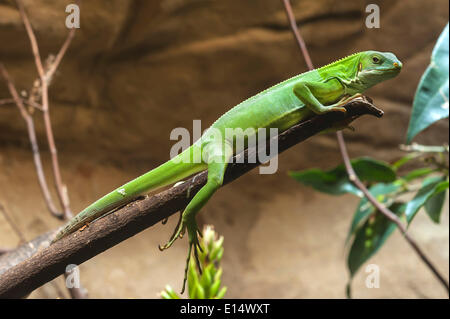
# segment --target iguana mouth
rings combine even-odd
[[[389,72],[398,71],[402,70],[398,67],[393,67],[395,68],[383,69],[367,69],[366,72],[373,73],[380,73]]]
[[[398,66],[395,66],[392,68],[385,70],[388,71],[400,71],[401,70],[401,66],[397,65]]]
[[[379,75],[388,74],[394,74],[399,73],[401,69],[398,67],[393,67],[395,68],[383,69],[374,69],[366,70],[360,73],[362,73]]]

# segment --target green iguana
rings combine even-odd
[[[187,229],[188,233],[189,247],[186,269],[194,246],[194,255],[198,246],[198,230],[195,218],[198,211],[202,208],[221,185],[228,162],[236,152],[235,141],[226,138],[225,129],[254,129],[256,135],[259,128],[275,128],[281,132],[316,114],[320,115],[329,112],[346,112],[344,104],[361,95],[362,92],[378,83],[395,77],[401,70],[402,64],[393,53],[366,51],[351,55],[317,69],[300,74],[273,86],[242,102],[218,118],[201,138],[190,147],[160,166],[115,189],[86,208],[59,230],[52,243],[73,232],[77,229],[148,192],[176,182],[203,170],[208,169],[207,183],[196,193],[183,212],[179,223],[168,243],[160,249],[168,249]],[[209,129],[213,129],[223,134],[208,134]],[[185,272],[182,292],[184,291],[186,276]]]

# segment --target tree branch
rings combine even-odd
[[[135,201],[116,211],[92,223],[86,228],[72,234],[49,246],[53,232],[47,233],[20,247],[15,251],[0,256],[0,298],[13,298],[25,296],[43,284],[64,273],[67,264],[80,264],[147,228],[161,221],[185,207],[193,196],[206,182],[207,172],[205,171],[196,175],[184,183],[152,196]],[[333,127],[333,124],[343,121],[351,121],[362,115],[367,114],[381,117],[383,112],[364,99],[356,99],[346,104],[347,111],[345,115],[337,111],[314,117],[298,124],[270,140],[266,144],[267,150],[277,140],[279,153],[326,129]],[[233,162],[229,164],[225,176],[224,185],[229,183],[261,164],[259,163],[247,163],[247,158],[252,158],[257,150],[253,148],[236,155]]]

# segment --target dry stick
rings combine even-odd
[[[54,180],[56,187],[59,200],[62,207],[63,207],[65,220],[73,217],[69,204],[69,200],[66,186],[62,181],[59,165],[58,155],[56,145],[54,139],[49,112],[48,86],[51,79],[58,66],[69,46],[75,34],[75,29],[71,29],[66,39],[52,64],[47,72],[45,72],[40,55],[37,41],[31,25],[21,0],[16,0],[22,20],[29,38],[33,55],[40,80],[42,99],[42,109],[46,134],[52,160],[52,167]],[[71,297],[78,299],[87,297],[85,289],[84,288],[68,288]],[[66,279],[69,274],[64,272]]]
[[[396,224],[400,231],[408,242],[441,283],[446,289],[449,294],[449,284],[439,272],[418,246],[414,239],[408,234],[406,228],[397,216],[382,204],[375,199],[358,177],[351,164],[342,131],[336,132],[339,146],[349,180],[354,183],[357,188],[361,190],[370,203],[387,218],[391,221]],[[314,69],[314,67],[308,51],[303,39],[301,36],[297,26],[294,14],[289,0],[283,0],[288,19],[295,37],[304,57],[307,65],[310,70]]]
[[[76,29],[72,28],[70,30],[68,35],[60,50],[56,56],[55,60],[52,62],[46,73],[46,77],[48,84],[49,85],[54,74],[59,65],[67,50],[73,38],[74,38]]]
[[[68,219],[72,217],[72,214],[69,205],[66,186],[63,184],[60,171],[57,150],[54,139],[49,112],[48,86],[48,82],[40,55],[37,41],[31,25],[21,0],[16,0],[17,5],[23,22],[30,41],[32,51],[40,80],[42,99],[42,108],[46,133],[52,160],[53,175],[59,200],[64,210],[65,217]],[[74,34],[73,28],[69,34],[69,35],[55,61],[59,64],[59,62],[67,49]],[[56,67],[54,67],[51,72],[51,76],[56,69]]]
[[[8,99],[1,99],[0,101],[0,105],[3,105],[14,104],[14,99],[10,98],[6,98]]]
[[[37,109],[41,111],[43,111],[43,110],[42,106],[37,103],[33,101],[27,100],[23,100],[24,103]]]
[[[39,110],[43,111],[42,106],[35,102],[23,99],[21,99],[23,103],[33,107]],[[15,100],[12,98],[9,98],[5,99],[1,99],[0,102],[0,106],[2,105],[15,104]]]
[[[207,178],[207,171],[203,171],[179,185],[150,197],[136,201],[92,223],[82,231],[78,231],[48,246],[54,232],[45,234],[27,244],[19,247],[16,251],[0,256],[0,298],[12,298],[23,297],[43,284],[53,279],[64,272],[67,264],[80,264],[145,229],[161,221],[184,208],[195,194],[204,184]],[[259,158],[254,154],[259,151],[265,151],[273,157],[293,146],[326,129],[332,127],[334,123],[347,120],[353,120],[362,115],[368,114],[381,117],[383,112],[375,107],[370,103],[362,99],[356,99],[345,105],[347,110],[346,114],[333,112],[311,118],[294,126],[270,140],[262,150],[250,149],[235,156],[233,161],[229,164],[224,177],[224,185],[238,178],[259,165],[261,163],[249,163],[248,159]],[[270,152],[274,146],[274,141],[278,141],[278,153]]]
[[[289,0],[283,0],[284,5],[288,19],[295,37],[300,49],[301,50],[305,61],[309,70],[315,69],[314,68],[314,67],[308,51],[305,43],[299,32],[293,11]]]
[[[44,173],[37,140],[34,123],[32,116],[28,113],[9,75],[4,66],[0,62],[0,73],[6,82],[8,89],[24,120],[26,122],[28,134],[32,150],[34,162],[37,174],[40,187],[44,197],[46,203],[49,210],[52,215],[60,219],[64,217],[62,213],[58,212],[55,206],[51,197]]]

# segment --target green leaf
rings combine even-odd
[[[404,156],[391,165],[391,166],[394,170],[398,170],[399,168],[407,163],[412,160],[420,156],[422,154],[418,152],[412,152],[414,153],[409,153]]]
[[[430,198],[438,194],[446,189],[445,186],[448,188],[448,181],[446,181],[446,177],[439,176],[437,177],[432,177],[426,178],[423,182],[421,189],[418,191],[413,199],[407,203],[407,205],[405,213],[408,224],[410,223],[421,207],[423,207]],[[435,216],[432,217],[435,218]]]
[[[346,298],[351,299],[352,297],[351,285],[351,281],[349,281],[346,285]]]
[[[161,294],[161,298],[166,299],[172,299],[168,294],[166,291],[162,291]]]
[[[404,180],[408,182],[413,180],[430,174],[436,171],[436,169],[435,168],[427,167],[423,167],[425,168],[420,168],[412,171],[403,177]]]
[[[189,289],[189,299],[198,299],[197,294],[197,288],[198,284],[196,283],[194,283]]]
[[[372,256],[379,250],[395,229],[396,225],[390,221],[383,215],[380,212],[376,211],[372,216],[365,221],[364,225],[357,230],[348,255],[347,260],[347,265],[350,272],[350,279],[354,276],[359,268]],[[394,203],[388,208],[399,217],[404,211],[406,206],[402,203]]]
[[[216,297],[216,299],[222,299],[224,296],[227,290],[227,287],[223,287],[219,292]]]
[[[196,282],[195,284],[195,288],[196,296],[192,299],[205,299],[205,291],[204,289],[199,282]]]
[[[164,299],[180,299],[180,295],[179,297],[173,290],[171,286],[167,285],[165,290],[161,292],[161,297]]]
[[[449,116],[449,25],[448,23],[437,41],[432,53],[430,64],[423,75],[420,81],[414,98],[413,107],[406,139],[408,144],[420,132],[435,122]]]
[[[358,228],[367,218],[369,216],[375,212],[375,207],[370,203],[366,197],[363,197],[360,201],[352,220],[349,232],[347,236],[346,244]],[[385,184],[383,183],[379,183],[369,188],[369,192],[381,203],[385,203],[388,198],[386,195],[394,193],[402,186],[396,183]]]
[[[446,191],[449,186],[449,181],[444,181],[439,183],[436,188],[434,193],[426,202],[424,206],[427,213],[432,220],[436,223],[440,223],[440,217],[442,210],[446,197]]]
[[[217,257],[221,257],[223,253],[223,247],[215,247],[211,252],[210,256],[210,260],[214,262],[220,262],[220,258]]]
[[[188,289],[188,295],[190,299],[195,299],[195,295],[196,291],[195,287],[199,280],[197,272],[195,263],[192,258],[191,258],[188,270],[188,277],[187,281]]]
[[[356,173],[361,181],[370,182],[381,182],[385,183],[394,181],[396,178],[396,174],[394,170],[390,166],[388,163],[368,157],[362,157],[351,161],[353,167]],[[341,169],[344,169],[343,165]]]
[[[216,280],[211,287],[210,292],[210,298],[212,298],[216,297],[218,291],[220,287],[221,281],[222,280]]]
[[[223,272],[222,268],[219,268],[216,273],[214,277],[214,279],[215,281],[220,280],[221,276]]]
[[[362,198],[362,192],[349,181],[344,165],[342,164],[326,172],[316,168],[307,170],[294,172],[289,172],[290,176],[299,182],[305,185],[313,188],[318,191],[334,195],[339,195],[347,193],[352,193]],[[390,182],[394,181],[396,177],[396,173],[387,163],[367,157],[362,157],[351,161],[353,168],[361,181],[370,182]]]
[[[207,298],[208,298],[210,287],[212,284],[213,277],[212,277],[211,273],[211,269],[215,267],[214,266],[212,263],[203,269],[203,271],[202,276],[200,282],[200,283],[204,290],[205,296]]]
[[[312,169],[308,170],[295,172],[289,172],[289,175],[296,180],[307,186],[309,186],[320,192],[327,193],[333,195],[339,195],[347,193],[352,193],[358,196],[362,196],[361,191],[352,184],[350,182],[346,176],[342,176],[336,174],[332,171],[328,172],[321,171],[320,169]]]

